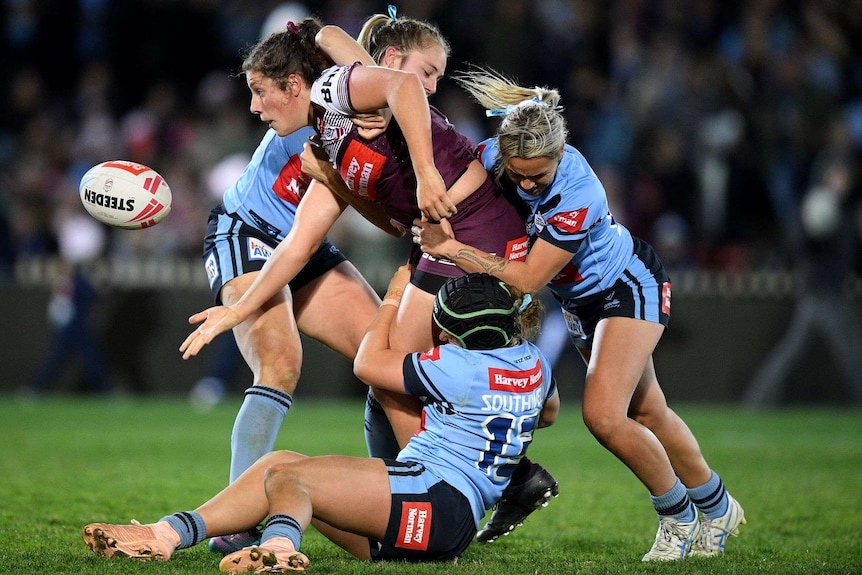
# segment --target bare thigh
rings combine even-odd
[[[636,391],[642,396],[647,393],[646,387],[657,385],[653,374],[653,378],[643,378],[651,361],[651,355],[664,330],[663,325],[629,318],[614,317],[601,320],[597,326],[587,368],[583,407],[585,419],[592,420],[599,426],[628,417],[631,403]]]
[[[380,301],[377,295],[357,269],[349,262],[343,262],[337,266],[304,286],[293,295],[297,325],[301,332],[321,342],[350,360],[354,359],[360,343],[369,324],[377,311]]]
[[[280,389],[288,393],[294,393],[299,377],[302,363],[302,348],[296,321],[293,312],[293,303],[290,289],[286,287],[232,330],[242,355],[253,374],[255,386],[261,384]],[[249,288],[260,272],[250,272],[229,281],[221,290],[221,297],[224,305],[229,306],[235,304]]]

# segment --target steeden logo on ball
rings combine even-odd
[[[124,229],[140,229],[153,226],[164,220],[171,210],[172,202],[172,193],[165,179],[153,169],[142,164],[123,160],[114,160],[99,164],[90,169],[81,179],[79,191],[82,204],[89,214],[99,221],[111,226]]]

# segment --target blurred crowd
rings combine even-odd
[[[846,203],[859,200],[858,165],[862,147],[862,0],[752,0],[744,2],[713,0],[405,0],[395,3],[400,14],[436,22],[452,44],[449,74],[472,64],[492,67],[524,84],[558,87],[568,117],[571,143],[584,153],[605,184],[616,219],[653,244],[670,268],[738,270],[788,267],[804,192],[813,185],[812,170],[826,155],[843,159],[854,175]],[[238,71],[241,50],[271,28],[310,13],[355,35],[367,15],[386,12],[387,3],[367,0],[310,0],[304,4],[265,0],[0,0],[0,237],[0,278],[14,278],[15,263],[57,254],[67,261],[199,258],[208,212],[245,164],[266,128],[248,112],[248,92]],[[165,176],[175,194],[171,216],[155,229],[133,232],[108,229],[87,217],[78,200],[78,179],[93,164],[112,159],[129,159],[149,165]],[[496,125],[451,82],[444,81],[432,100],[462,132],[477,140],[491,135]],[[404,251],[391,248],[393,241],[348,217],[332,239],[352,257],[375,246],[400,259]]]

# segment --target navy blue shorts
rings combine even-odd
[[[384,459],[388,471],[392,496],[392,506],[388,527],[383,541],[369,540],[372,559],[376,561],[389,560],[413,562],[451,560],[459,557],[475,537],[477,530],[471,507],[467,499],[460,491],[428,472],[422,464]]]
[[[570,337],[575,346],[582,349],[590,349],[597,322],[603,318],[612,317],[626,317],[656,322],[668,327],[670,313],[671,283],[661,262],[650,245],[634,237],[634,250],[632,262],[611,288],[590,296],[573,300],[562,300],[558,297]]]
[[[223,206],[219,205],[211,211],[208,221],[203,250],[204,263],[211,291],[216,304],[221,305],[220,289],[229,281],[246,273],[260,271],[280,242],[233,215],[225,213]],[[296,292],[309,283],[348,259],[328,240],[324,240],[317,251],[296,277],[288,284],[292,292]]]

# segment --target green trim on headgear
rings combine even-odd
[[[435,296],[433,319],[436,325],[467,349],[491,349],[508,346],[518,331],[517,317],[518,311],[515,299],[505,284],[501,281],[487,274],[474,273],[448,280]]]

